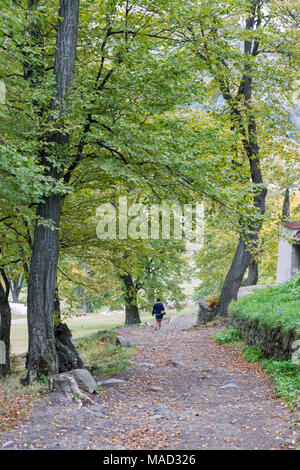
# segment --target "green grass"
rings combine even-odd
[[[20,380],[26,376],[25,366],[25,360],[20,357],[12,357],[12,374],[6,377],[1,378],[0,385],[0,436],[2,431],[13,429],[17,424],[20,419],[25,417],[36,403],[41,400],[41,396],[48,388],[48,381],[47,377],[42,377],[38,382],[26,387],[22,386]],[[137,348],[123,348],[115,343],[116,341],[117,333],[111,332],[99,334],[95,333],[82,338],[76,343],[76,347],[85,365],[89,366],[93,375],[104,377],[112,375],[123,374],[127,371],[130,365],[129,359],[136,353]]]
[[[276,392],[284,401],[291,405],[293,405],[300,401],[300,368],[290,360],[288,361],[280,361],[273,359],[275,358],[266,359],[261,351],[256,347],[245,347],[243,354],[243,357],[250,362],[257,362],[261,364],[263,370],[272,378]]]
[[[261,350],[258,348],[254,346],[250,346],[250,347],[245,346],[243,352],[243,356],[247,361],[251,363],[260,362],[264,359],[264,356]]]
[[[89,366],[93,375],[106,376],[115,375],[127,372],[130,365],[129,361],[136,351],[135,348],[124,348],[116,344],[116,340],[117,334],[113,332],[106,332],[108,333],[97,334],[93,334],[83,338],[76,344],[76,348],[78,351],[85,364]]]
[[[0,432],[11,429],[15,426],[19,419],[25,417],[34,404],[41,399],[41,395],[48,389],[48,381],[47,377],[43,377],[37,382],[29,386],[25,387],[21,384],[21,379],[24,379],[26,374],[25,367],[25,359],[18,356],[13,356],[11,362],[12,370],[12,374],[6,377],[2,377],[0,381]],[[93,375],[97,375],[102,377],[126,373],[130,365],[129,359],[136,353],[137,348],[123,348],[116,344],[117,333],[110,331],[111,332],[101,334],[93,333],[83,337],[76,343],[76,347],[85,365],[89,366]],[[21,337],[25,330],[25,325],[18,324],[18,331]],[[106,322],[102,322],[100,326],[114,326]],[[93,327],[93,321],[86,328]],[[82,335],[82,330],[78,331]],[[100,325],[96,323],[97,327]]]
[[[244,297],[236,302],[232,302],[230,306],[230,312],[233,317],[246,322],[253,320],[257,321],[260,327],[265,329],[272,328],[281,328],[283,332],[295,331],[300,334],[300,273],[292,281],[276,286],[257,290],[253,293]],[[260,349],[256,347],[245,347],[243,353],[244,358],[250,362],[256,362],[260,363],[264,371],[272,377],[276,391],[281,398],[289,404],[293,404],[300,401],[300,367],[291,360],[283,361],[279,361],[274,358],[266,359]]]
[[[219,344],[227,344],[239,342],[244,359],[251,363],[259,363],[264,371],[271,376],[277,394],[287,403],[292,406],[300,400],[300,367],[293,363],[291,360],[287,361],[279,361],[274,358],[266,359],[260,349],[254,346],[250,347],[243,343],[241,337],[240,332],[231,327],[229,328],[224,328],[213,335],[214,340]]]
[[[295,279],[287,283],[274,287],[269,287],[261,289],[257,289],[254,293],[248,295],[237,301],[231,303],[229,311],[233,317],[244,320],[257,320],[260,325],[264,328],[273,327],[279,327],[286,332],[292,330],[300,331],[300,274]]]
[[[241,341],[242,337],[240,332],[236,329],[232,327],[228,327],[230,328],[225,328],[213,334],[213,337],[216,343],[220,344],[233,343],[231,342]]]

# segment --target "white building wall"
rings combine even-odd
[[[290,241],[295,234],[295,230],[289,229],[285,227],[281,229],[281,238],[279,244],[278,255],[277,268],[276,283],[283,283],[291,280],[294,275],[298,272],[300,267],[299,254],[299,248],[297,245],[293,245]]]
[[[290,280],[292,276],[291,270],[292,262],[292,245],[286,239],[281,239],[279,243],[278,257],[277,268],[276,283],[281,283],[286,282]]]

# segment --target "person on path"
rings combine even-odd
[[[154,328],[160,330],[161,326],[161,321],[162,323],[163,316],[165,313],[165,309],[163,304],[160,300],[160,298],[157,298],[157,302],[155,303],[154,304],[152,312],[152,315],[155,315],[156,321],[156,325],[158,325]]]

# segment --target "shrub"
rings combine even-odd
[[[231,303],[229,310],[232,316],[244,320],[257,320],[262,328],[274,327],[281,327],[283,331],[287,332],[291,330],[300,331],[300,273],[290,282],[274,287],[269,287],[257,290],[253,293]]]
[[[240,341],[242,338],[240,331],[232,327],[230,327],[221,330],[213,335],[214,340],[219,344],[223,344]]]
[[[263,353],[260,350],[260,349],[254,346],[250,346],[252,347],[246,347],[243,352],[243,356],[248,362],[253,363],[261,361],[264,357]]]
[[[215,295],[211,295],[206,299],[206,303],[208,307],[214,309],[218,307],[219,303],[219,299],[220,295],[218,294],[213,294]]]
[[[266,373],[271,376],[274,384],[274,387],[278,395],[288,403],[293,404],[299,400],[300,396],[300,368],[290,360],[288,361],[278,361],[273,358],[269,359],[266,359],[258,347],[248,347],[244,349],[243,355],[245,359],[252,363],[259,362]]]

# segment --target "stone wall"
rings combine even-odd
[[[217,314],[217,310],[209,307],[202,302],[200,301],[198,301],[198,308],[197,323],[206,323],[211,321],[215,318]]]
[[[256,346],[262,351],[266,358],[274,357],[279,360],[291,360],[293,351],[292,345],[295,340],[300,338],[300,333],[293,330],[286,332],[279,327],[264,327],[256,320],[252,320],[238,319],[230,316],[229,321],[230,325],[242,332],[243,338],[249,346]]]

